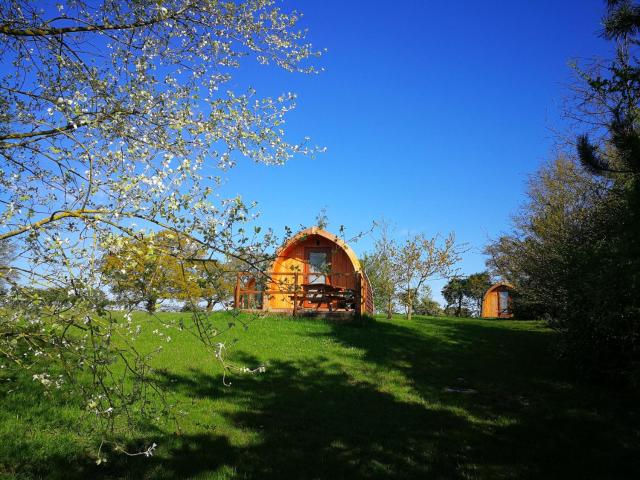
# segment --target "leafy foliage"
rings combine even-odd
[[[480,315],[482,307],[482,302],[484,295],[491,285],[492,284],[490,274],[485,271],[469,275],[466,280],[466,295],[472,305],[473,311],[475,311],[476,315]]]
[[[389,224],[383,221],[379,226],[379,236],[376,240],[373,252],[363,256],[363,265],[371,282],[374,292],[375,306],[377,311],[386,313],[390,319],[397,302],[404,308],[408,319],[411,319],[415,306],[421,295],[429,295],[430,291],[427,282],[437,275],[446,277],[451,275],[460,257],[460,248],[456,245],[453,233],[443,240],[437,235],[430,238],[422,233],[411,236],[400,244],[392,238]]]
[[[319,54],[304,40],[305,32],[298,28],[299,13],[281,11],[272,0],[246,0],[235,2],[172,0],[141,2],[136,0],[87,2],[74,0],[43,8],[39,2],[13,0],[0,3],[0,152],[4,161],[0,174],[3,197],[0,209],[0,241],[12,240],[18,257],[11,268],[14,273],[0,318],[0,349],[7,371],[29,369],[44,389],[76,390],[99,421],[113,428],[122,414],[132,423],[139,416],[160,417],[158,412],[145,409],[149,396],[160,392],[148,363],[153,352],[141,353],[130,346],[137,333],[126,315],[123,322],[101,307],[108,282],[120,292],[144,292],[149,311],[163,295],[215,297],[205,292],[212,282],[176,281],[176,265],[186,268],[189,277],[202,277],[190,260],[197,250],[199,259],[234,258],[252,267],[259,264],[268,248],[277,242],[272,232],[250,231],[245,224],[254,218],[253,206],[237,198],[218,197],[221,174],[243,158],[266,164],[281,164],[294,155],[316,152],[305,139],[294,144],[285,139],[284,116],[295,106],[295,94],[260,99],[255,90],[232,91],[231,74],[248,58],[289,71],[307,73],[317,71],[309,61]],[[224,329],[195,314],[194,330],[215,356],[220,352],[215,337]],[[176,251],[158,256],[148,237],[159,230],[169,231]],[[85,388],[75,378],[91,371],[92,386]],[[156,353],[169,336],[158,330]],[[48,295],[55,290],[60,301],[49,302]]]
[[[398,249],[396,255],[393,259],[394,271],[397,276],[397,280],[399,295],[403,295],[407,306],[407,319],[411,319],[414,305],[418,292],[420,292],[426,281],[437,275],[444,277],[450,276],[453,272],[456,264],[459,260],[459,252],[455,240],[455,236],[451,234],[441,242],[438,236],[428,238],[423,234],[418,234],[407,239]]]
[[[453,306],[455,307],[455,316],[459,317],[462,316],[462,312],[464,303],[465,291],[465,282],[463,278],[455,277],[448,281],[448,283],[443,287],[442,294],[447,304],[445,309],[448,310]]]
[[[429,296],[430,291],[427,282],[437,275],[448,276],[452,273],[459,258],[459,248],[455,243],[455,238],[452,233],[442,241],[438,235],[429,238],[423,234],[417,234],[408,238],[401,245],[391,237],[388,225],[383,223],[380,236],[376,241],[374,251],[364,256],[363,264],[373,287],[377,311],[384,311],[390,319],[397,301],[404,308],[408,319],[411,319],[415,306],[423,294]]]
[[[437,301],[433,300],[430,286],[424,286],[422,291],[415,296],[416,300],[414,301],[413,310],[416,315],[431,316],[439,316],[443,314],[443,310]]]
[[[225,265],[219,259],[207,258],[206,251],[199,244],[180,238],[172,231],[167,230],[136,238],[123,238],[119,244],[102,258],[102,273],[121,303],[129,307],[136,306],[143,301],[147,312],[155,311],[157,301],[161,299],[177,299],[196,306],[202,300],[207,301],[207,310],[211,310],[217,303],[228,301],[233,295],[234,278],[233,271],[227,271]]]
[[[491,285],[491,278],[488,272],[480,272],[470,275],[466,278],[458,277],[454,277],[443,287],[442,294],[447,302],[446,310],[451,310],[456,317],[474,315],[479,316],[481,312],[483,296]]]
[[[630,242],[623,242],[625,222],[632,214],[628,209],[623,191],[614,183],[595,177],[571,160],[561,158],[543,168],[531,179],[527,202],[515,220],[514,233],[499,238],[487,247],[486,252],[490,257],[488,264],[495,274],[514,284],[518,293],[514,301],[515,314],[521,317],[547,317],[554,327],[563,333],[562,354],[569,356],[581,370],[606,374],[608,378],[629,371],[633,366],[638,352],[634,346],[638,337],[638,258],[630,256]]]
[[[385,312],[388,319],[393,315],[397,280],[395,275],[393,259],[396,255],[397,245],[391,237],[390,227],[387,223],[381,222],[378,229],[379,235],[375,242],[373,252],[364,254],[361,260],[362,266],[366,272],[374,293],[375,310],[378,312]]]

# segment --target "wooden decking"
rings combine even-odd
[[[238,272],[235,290],[234,300],[235,308],[243,310],[249,310],[268,311],[276,313],[288,313],[299,316],[348,317],[361,315],[365,310],[362,300],[363,278],[361,272],[335,272],[319,274],[315,273],[285,272],[266,272],[258,274],[254,272]],[[272,298],[278,298],[278,303],[282,308],[268,307]],[[323,282],[318,282],[318,277],[322,277]]]

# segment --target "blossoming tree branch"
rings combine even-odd
[[[293,72],[314,73],[313,59],[321,54],[305,41],[305,31],[298,28],[299,13],[281,11],[272,0],[215,1],[205,0],[35,2],[12,0],[0,4],[0,157],[0,241],[13,260],[0,264],[0,279],[10,287],[0,313],[0,353],[3,366],[19,375],[27,372],[47,390],[69,389],[84,396],[87,411],[111,427],[120,415],[134,423],[138,417],[170,413],[146,410],[145,396],[160,393],[148,363],[152,352],[137,352],[133,341],[139,332],[129,314],[117,318],[105,308],[111,278],[105,274],[105,262],[134,245],[146,245],[126,254],[146,258],[159,252],[174,259],[174,267],[189,271],[233,259],[258,270],[265,259],[265,249],[275,241],[272,233],[247,228],[255,209],[238,198],[222,198],[217,194],[224,172],[242,158],[265,164],[281,164],[296,154],[311,154],[318,150],[305,139],[292,143],[285,138],[284,117],[294,107],[295,95],[287,92],[276,98],[260,97],[255,90],[234,91],[228,86],[234,72],[247,60]],[[221,330],[196,315],[193,329],[220,359],[222,347],[214,340]],[[116,272],[126,277],[130,268],[135,275],[141,262],[122,262]],[[157,351],[170,336],[159,330]],[[156,241],[159,231],[170,242]]]

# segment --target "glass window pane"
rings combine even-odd
[[[308,275],[308,283],[326,283],[326,277],[320,273],[325,273],[327,269],[328,264],[327,257],[327,252],[313,251],[309,253],[309,262],[308,269],[309,273],[318,273],[320,274],[314,275]]]
[[[508,314],[509,312],[509,292],[507,291],[500,291],[499,294],[499,312],[502,314]]]

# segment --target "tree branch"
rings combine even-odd
[[[57,127],[52,129],[30,132],[11,133],[4,135],[0,135],[0,141],[21,139],[37,137],[38,136],[49,136],[57,134],[77,128],[84,125],[86,123],[81,122],[77,123],[71,123],[61,127]],[[10,145],[3,142],[0,145],[1,146]]]
[[[32,224],[30,224],[0,235],[0,241],[20,235],[24,233],[41,227],[53,222],[66,218],[82,218],[86,214],[93,214],[108,213],[100,210],[86,210],[80,209],[78,210],[54,212],[53,214],[38,221]]]
[[[148,20],[141,20],[127,24],[110,25],[108,24],[80,26],[60,27],[42,27],[20,28],[14,28],[7,24],[0,24],[0,33],[8,36],[23,37],[42,37],[58,35],[63,35],[69,33],[100,32],[119,30],[130,30],[153,25],[163,21],[176,18],[190,8],[193,5],[189,2],[185,7],[169,14],[161,15],[155,18]]]

